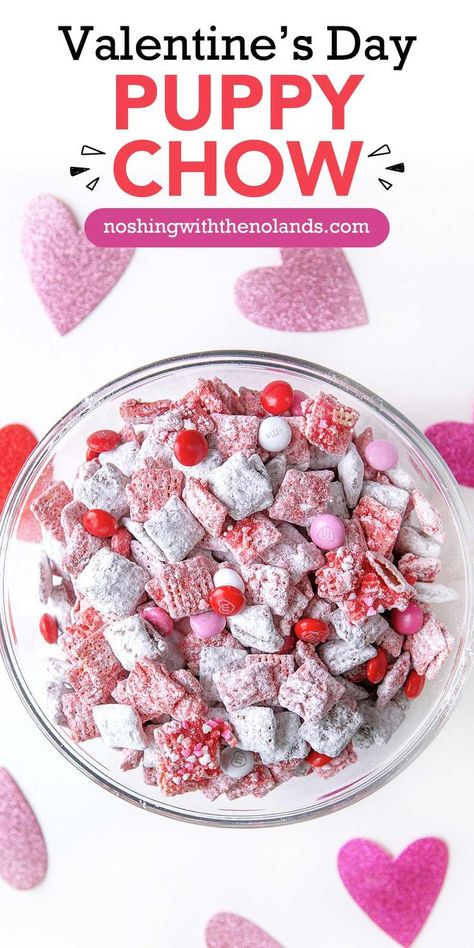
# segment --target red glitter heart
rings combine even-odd
[[[425,434],[439,452],[457,480],[462,486],[474,487],[474,424],[459,422],[441,422],[433,425],[426,429]]]
[[[47,869],[47,852],[43,834],[34,813],[23,794],[7,770],[0,768],[0,876],[14,888],[25,890],[37,885],[44,879]]]
[[[25,214],[22,235],[22,251],[34,286],[55,327],[61,334],[65,334],[77,325],[107,296],[119,279],[129,263],[134,251],[127,248],[97,247],[90,243],[83,231],[79,229],[73,215],[68,207],[51,195],[41,195],[30,202]]]
[[[375,924],[405,948],[409,948],[425,923],[437,899],[446,874],[448,862],[448,851],[445,843],[439,839],[428,837],[415,840],[395,859],[377,844],[367,839],[353,839],[342,847],[338,856],[338,868],[342,881],[354,900]]]
[[[324,331],[350,328],[366,324],[368,319],[360,288],[343,251],[337,248],[290,248],[280,250],[282,266],[258,268],[242,275],[236,283],[235,294],[237,304],[246,317],[259,325],[274,329],[297,332]]]
[[[262,929],[250,921],[237,914],[226,912],[215,914],[208,922],[205,934],[207,948],[282,948],[281,944],[277,942]]]
[[[2,510],[7,496],[11,487],[24,463],[38,443],[37,439],[29,429],[20,424],[10,424],[0,430],[0,510]]]

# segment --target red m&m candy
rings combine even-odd
[[[245,598],[241,590],[233,586],[221,586],[214,589],[209,596],[209,603],[212,609],[221,615],[228,616],[232,616],[238,613],[243,607],[245,603]]]
[[[120,434],[110,429],[102,429],[94,432],[87,437],[87,445],[89,449],[97,454],[104,452],[110,451],[117,447],[121,442]]]
[[[324,766],[332,760],[332,758],[322,753],[318,753],[317,751],[311,751],[306,758],[306,762],[313,768],[319,768]]]
[[[174,444],[174,452],[175,456],[180,463],[185,466],[193,466],[204,460],[208,453],[209,448],[208,443],[204,435],[195,429],[185,429],[177,434]]]
[[[113,536],[116,532],[118,528],[118,524],[116,518],[110,513],[101,509],[91,509],[82,515],[82,523],[87,532],[96,537],[101,538],[108,538]]]
[[[425,676],[417,674],[413,669],[409,674],[404,685],[404,692],[408,699],[412,700],[418,697],[421,693],[424,687],[425,681]]]
[[[325,641],[329,633],[329,627],[324,621],[312,618],[304,618],[295,623],[293,630],[297,638],[306,643],[316,645]]]
[[[388,661],[386,653],[383,648],[377,648],[377,655],[375,656],[367,662],[366,673],[368,681],[373,684],[377,684],[381,682],[385,676],[388,666]]]
[[[52,615],[46,613],[41,616],[39,623],[39,628],[42,636],[48,644],[53,644],[57,642],[58,634],[58,626],[56,620]]]
[[[272,415],[280,415],[292,408],[294,395],[294,391],[289,383],[282,381],[276,381],[268,383],[260,394],[260,401],[262,406],[266,412]]]

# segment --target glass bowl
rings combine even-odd
[[[137,370],[107,384],[75,407],[51,429],[25,464],[7,500],[2,519],[0,543],[2,589],[1,602],[1,648],[8,672],[21,698],[34,720],[57,749],[82,772],[116,795],[154,813],[200,824],[234,827],[266,826],[298,822],[329,813],[363,798],[389,781],[426,748],[447,720],[459,698],[470,671],[473,624],[473,550],[469,519],[453,476],[431,444],[404,416],[376,395],[347,378],[310,362],[269,353],[213,351],[163,360]],[[180,397],[201,377],[217,375],[236,389],[241,385],[260,389],[272,379],[283,378],[311,396],[322,388],[356,408],[360,414],[359,426],[372,425],[375,437],[386,438],[396,444],[402,464],[441,512],[446,533],[440,581],[456,589],[459,599],[434,608],[456,637],[455,649],[437,677],[426,686],[420,698],[410,704],[405,721],[386,746],[360,751],[358,762],[327,781],[315,774],[290,780],[259,800],[251,797],[210,803],[200,792],[167,799],[156,787],[145,786],[140,771],[120,772],[119,754],[96,740],[80,745],[73,743],[65,729],[55,725],[47,714],[44,689],[44,661],[50,650],[38,633],[38,618],[43,610],[38,600],[35,576],[37,546],[22,540],[19,525],[32,492],[48,465],[54,465],[54,477],[70,483],[84,455],[87,434],[99,428],[117,428],[119,403],[126,398],[136,397],[145,400]]]

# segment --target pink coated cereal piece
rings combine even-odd
[[[228,800],[234,800],[246,795],[250,795],[259,798],[263,797],[273,789],[275,785],[275,781],[269,768],[262,765],[256,765],[251,772],[239,780],[234,781],[233,785],[226,793]]]
[[[445,647],[431,662],[426,671],[425,676],[427,680],[432,680],[438,673],[440,669],[451,653],[454,646],[454,636],[446,629],[444,629],[445,641]]]
[[[389,626],[381,637],[377,640],[377,644],[383,648],[387,653],[389,655],[396,658],[400,655],[404,641],[404,637],[400,635],[393,629]]]
[[[157,772],[155,768],[147,767],[143,767],[143,775],[144,783],[149,786],[157,786],[158,782],[158,777]]]
[[[422,675],[427,674],[432,663],[441,655],[445,658],[449,652],[450,639],[447,634],[447,630],[434,614],[427,610],[424,625],[420,631],[405,640],[405,649],[410,653],[412,664],[417,674]],[[435,665],[436,671],[439,666]]]
[[[428,536],[435,536],[440,540],[443,536],[443,526],[441,516],[439,512],[418,489],[414,488],[411,495],[414,505],[414,509],[419,521],[422,531]]]
[[[149,518],[151,514],[162,509],[166,503],[173,494],[182,495],[185,478],[181,471],[164,467],[160,462],[149,460],[146,466],[135,472],[126,490],[130,505],[130,519],[143,523]]]
[[[196,675],[199,673],[200,661],[202,650],[210,645],[213,647],[223,647],[242,650],[245,654],[243,647],[228,631],[225,631],[215,636],[209,642],[203,639],[191,632],[184,636],[181,645],[181,651],[191,672]]]
[[[289,604],[289,593],[290,581],[288,572],[281,568],[260,564],[244,566],[242,572],[245,583],[245,595],[247,604],[266,604],[277,615],[282,616],[287,612]]]
[[[284,617],[292,626],[303,614],[308,605],[309,599],[298,587],[290,584],[288,603],[288,607]]]
[[[171,401],[167,399],[163,399],[155,402],[145,402],[135,399],[130,399],[121,403],[120,408],[120,415],[125,422],[131,424],[150,423],[156,418],[168,411],[172,405]]]
[[[305,539],[294,525],[283,523],[278,526],[279,537],[278,542],[268,549],[263,556],[263,561],[267,564],[282,568],[288,571],[291,581],[297,583],[310,571],[315,571],[324,565],[325,559],[320,550],[312,543]]]
[[[343,454],[351,441],[352,431],[359,417],[358,412],[351,408],[343,405],[330,394],[321,392],[315,400],[309,399],[302,403],[302,409],[305,420],[305,431],[307,439],[310,443],[319,447],[329,454]]]
[[[318,595],[314,595],[308,602],[307,606],[304,611],[304,617],[308,617],[318,619],[330,623],[331,619],[331,614],[335,607],[334,605],[322,599]]]
[[[352,742],[350,742],[337,757],[332,758],[327,764],[319,768],[312,769],[313,772],[324,779],[332,777],[357,761],[357,755],[352,746]]]
[[[46,604],[50,598],[53,588],[53,577],[51,565],[48,557],[44,551],[41,551],[38,563],[38,595],[42,604]]]
[[[239,400],[240,410],[242,414],[256,416],[260,418],[265,417],[266,413],[261,404],[260,397],[260,391],[251,389],[244,387],[240,387],[239,392]]]
[[[288,447],[283,451],[287,464],[303,471],[308,470],[310,463],[310,448],[304,430],[304,419],[299,417],[290,417],[286,419],[292,431],[292,438]]]
[[[224,533],[223,538],[240,563],[248,564],[259,558],[273,545],[281,538],[276,526],[263,514],[257,513],[240,520]]]
[[[364,495],[355,509],[354,514],[359,520],[365,535],[369,550],[375,551],[387,556],[391,555],[401,525],[402,519],[401,515],[394,510],[390,510],[377,501],[370,497]]]
[[[297,714],[304,719],[315,720],[324,716],[344,694],[344,686],[335,680],[318,660],[308,659],[293,674],[288,677],[281,687],[278,696],[280,705]]]
[[[359,434],[354,437],[354,442],[360,456],[364,463],[364,479],[367,481],[373,480],[377,478],[377,471],[371,467],[366,458],[365,451],[369,443],[373,441],[373,431],[371,427],[368,427]]]
[[[360,522],[355,516],[351,520],[343,519],[346,534],[345,545],[351,549],[362,553],[367,550],[367,542]]]
[[[102,547],[107,545],[106,541],[92,535],[79,523],[74,528],[67,542],[65,552],[63,558],[63,566],[71,576],[75,577],[84,569],[93,555],[99,551]]]
[[[123,668],[105,639],[102,631],[99,630],[88,635],[76,649],[76,657],[81,666],[87,670],[91,677],[93,682],[105,689],[110,693],[120,679],[124,677],[125,673]]]
[[[219,773],[206,781],[202,788],[202,792],[207,799],[211,801],[215,800],[233,786],[236,782],[235,778],[230,777],[223,773]]]
[[[329,482],[333,477],[332,472],[324,471],[298,471],[290,468],[286,474],[273,504],[269,509],[269,516],[278,520],[284,520],[290,523],[302,526],[309,526],[313,518],[325,510],[329,502],[330,496]]]
[[[116,532],[112,537],[110,541],[110,546],[112,551],[126,558],[130,558],[132,536],[124,526],[119,526]]]
[[[143,751],[130,749],[124,749],[122,752],[120,762],[120,769],[125,772],[127,772],[137,768],[143,760]]]
[[[410,670],[411,664],[410,656],[407,652],[403,652],[400,656],[388,670],[384,678],[377,688],[377,707],[383,707],[391,700],[404,684]]]
[[[221,699],[228,711],[233,711],[256,704],[269,703],[275,703],[277,698],[278,690],[275,679],[271,671],[265,663],[256,662],[246,666],[227,668],[214,674],[213,678]]]
[[[53,484],[43,493],[31,503],[31,511],[36,519],[41,525],[44,531],[60,543],[64,541],[64,532],[61,522],[61,514],[64,507],[71,502],[73,498],[70,489],[62,480]]]
[[[409,553],[405,553],[398,561],[398,569],[407,580],[411,584],[418,581],[434,583],[441,569],[441,563],[439,559],[435,557],[424,557]]]
[[[261,420],[256,416],[242,415],[213,414],[212,418],[216,427],[212,440],[213,445],[225,461],[238,451],[243,452],[248,458],[257,452],[258,442],[258,431]]]
[[[229,385],[218,378],[210,379],[201,378],[197,381],[196,385],[182,400],[183,404],[199,405],[209,413],[238,414],[240,409],[240,401],[238,395]]]
[[[251,667],[257,664],[264,664],[270,671],[275,683],[277,692],[286,679],[294,672],[295,666],[295,657],[291,654],[281,654],[261,654],[247,655],[245,659],[246,666]]]
[[[126,691],[128,702],[132,704],[139,713],[149,716],[165,713],[182,720],[200,718],[206,711],[206,705],[195,695],[189,694],[188,690],[175,677],[176,673],[169,673],[164,666],[146,659],[137,661],[126,682]]]
[[[306,574],[297,584],[295,584],[298,589],[306,598],[309,601],[314,598],[314,594],[313,587],[310,580]]]
[[[204,789],[207,782],[219,773],[219,752],[222,730],[219,722],[211,720],[201,719],[196,721],[170,722],[156,729],[154,735],[158,753],[158,783],[169,796],[197,789]]]
[[[209,596],[214,587],[212,577],[212,573],[205,556],[197,556],[175,564],[160,564],[156,576],[146,586],[146,592],[174,619],[180,619],[186,616],[195,615],[209,610]]]
[[[183,497],[190,511],[210,536],[215,537],[219,537],[222,533],[227,515],[227,509],[209,490],[204,482],[195,478],[188,478],[186,482]]]
[[[78,743],[95,738],[99,736],[99,732],[96,726],[93,715],[93,706],[86,701],[83,701],[77,694],[71,693],[63,695],[62,704],[63,710],[70,730],[72,739]]]
[[[363,575],[364,557],[362,553],[344,546],[333,552],[331,551],[326,554],[326,565],[317,571],[316,576],[318,587],[318,595],[323,598],[337,603],[342,600],[346,600],[358,587]]]
[[[60,516],[60,520],[66,542],[67,542],[71,535],[75,526],[82,523],[83,514],[87,512],[88,508],[80,501],[72,500],[71,502],[66,504],[62,510]]]

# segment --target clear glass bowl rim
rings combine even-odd
[[[388,402],[357,382],[335,371],[303,359],[259,350],[210,350],[165,358],[130,371],[107,383],[83,399],[54,424],[37,446],[19,473],[8,495],[0,520],[0,567],[1,587],[0,610],[0,650],[10,678],[28,712],[51,743],[80,771],[116,796],[144,809],[184,822],[230,828],[238,827],[249,828],[283,825],[305,821],[334,812],[364,798],[387,783],[408,766],[431,742],[445,724],[461,696],[471,671],[474,631],[474,550],[471,519],[452,473],[431,443],[413,423]],[[178,813],[148,798],[143,798],[98,772],[62,741],[59,733],[51,730],[48,719],[36,702],[23,676],[8,632],[9,618],[6,606],[5,565],[13,526],[35,478],[47,459],[77,422],[109,399],[127,391],[132,385],[154,381],[177,370],[224,366],[228,364],[239,365],[278,371],[293,371],[306,376],[309,380],[333,385],[363,403],[400,431],[420,453],[442,487],[451,513],[455,520],[466,567],[467,581],[466,597],[469,619],[464,645],[450,683],[449,694],[431,714],[412,742],[396,758],[362,780],[353,788],[345,788],[332,800],[318,800],[313,808],[289,810],[283,813],[232,818],[221,814],[207,815]]]

